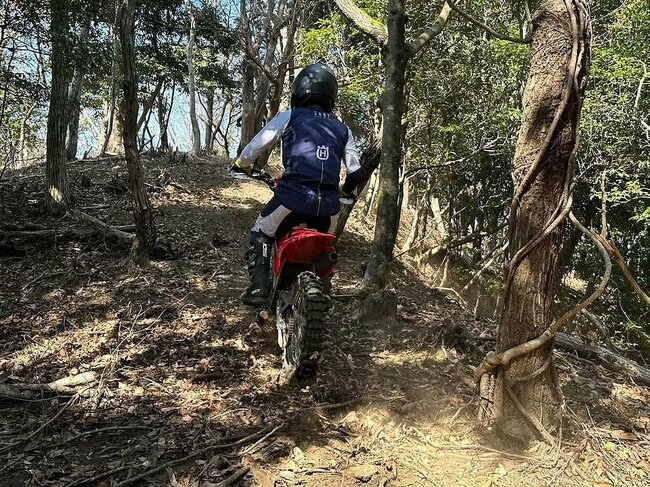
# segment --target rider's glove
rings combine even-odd
[[[244,166],[239,158],[233,162],[229,168],[229,172],[242,173],[251,176],[253,171],[253,166]]]
[[[339,199],[341,203],[350,205],[354,204],[357,200],[357,196],[356,191],[354,191],[350,193],[346,193],[341,190],[339,193]]]

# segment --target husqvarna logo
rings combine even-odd
[[[324,145],[320,146],[317,146],[316,151],[316,157],[320,160],[325,160],[329,159],[329,147]]]

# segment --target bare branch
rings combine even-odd
[[[363,10],[357,6],[353,0],[334,0],[345,17],[351,20],[360,31],[371,38],[380,45],[386,44],[388,38],[388,31],[386,26],[372,17]]]
[[[529,37],[523,39],[521,38],[515,38],[498,32],[493,29],[472,16],[472,15],[457,7],[454,0],[448,0],[447,4],[448,3],[452,10],[456,11],[460,15],[474,25],[481,28],[487,32],[494,37],[498,39],[521,44],[528,44],[531,42],[531,38]]]
[[[445,2],[436,21],[430,26],[426,28],[424,32],[417,38],[410,43],[409,48],[409,56],[413,57],[431,41],[435,37],[441,33],[447,23],[448,18],[452,9],[449,2],[445,1]]]

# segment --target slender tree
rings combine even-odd
[[[133,212],[136,229],[136,234],[131,253],[131,261],[138,265],[143,265],[147,263],[156,241],[156,234],[152,209],[145,188],[137,145],[137,118],[138,110],[137,87],[137,78],[134,47],[134,20],[135,0],[123,0],[119,14],[119,34],[122,54],[123,76],[123,93],[124,115],[123,131],[124,151],[128,168],[130,186],[132,194]]]
[[[190,119],[192,131],[192,148],[191,153],[194,155],[199,155],[201,148],[200,130],[196,110],[196,87],[195,78],[194,59],[193,61],[196,32],[196,20],[191,2],[187,0],[186,5],[189,17],[189,32],[187,48],[186,52],[187,56],[188,76],[189,110]]]
[[[69,120],[66,147],[67,159],[72,160],[76,158],[78,144],[79,130],[79,122],[81,110],[81,99],[83,80],[85,73],[84,45],[87,41],[89,30],[88,25],[84,25],[80,34],[80,41],[75,53],[74,70],[71,82],[68,89]]]
[[[400,215],[400,190],[399,175],[402,164],[403,142],[402,119],[405,113],[404,99],[405,95],[404,91],[408,62],[436,36],[442,32],[451,10],[449,4],[445,3],[436,21],[409,44],[406,40],[406,22],[407,18],[405,0],[390,0],[388,4],[388,22],[387,27],[369,16],[351,0],[337,0],[337,4],[341,10],[361,31],[383,47],[383,54],[385,69],[384,90],[380,100],[380,107],[383,116],[377,213],[373,243],[362,286],[368,291],[375,291],[385,285],[389,263],[392,259],[398,231]]]
[[[50,9],[51,15],[50,28],[52,49],[51,53],[52,77],[49,109],[47,119],[45,208],[51,213],[60,214],[64,212],[66,207],[71,201],[67,174],[66,153],[66,131],[68,123],[68,86],[71,78],[68,40],[70,36],[69,27],[69,2],[65,0],[50,0]]]

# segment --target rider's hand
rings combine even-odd
[[[354,204],[357,200],[357,197],[356,192],[349,193],[345,193],[341,190],[340,192],[339,190],[339,200],[344,204],[350,205]]]
[[[243,173],[249,176],[251,176],[251,175],[253,171],[253,166],[244,166],[239,158],[238,157],[232,164],[229,169],[229,171]]]

